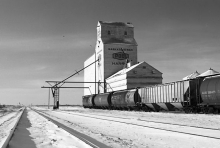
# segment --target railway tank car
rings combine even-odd
[[[107,109],[115,109],[128,110],[139,109],[140,107],[141,99],[138,93],[138,90],[136,89],[133,89],[129,90],[125,90],[114,92],[104,93],[100,94],[83,96],[83,102],[82,100],[83,106],[84,108],[88,108]]]
[[[105,109],[111,108],[111,97],[113,92],[108,92],[110,93],[106,93],[98,94],[93,98],[94,102],[93,100],[94,104],[93,104],[94,106],[92,107],[96,108],[100,108]]]
[[[82,103],[84,108],[93,108],[94,104],[94,97],[97,95],[85,95],[87,96],[83,96],[82,99]]]
[[[111,101],[113,109],[120,109],[124,110],[122,109],[130,110],[137,109],[138,107],[138,103],[142,102],[141,101],[141,99],[138,93],[137,89],[133,89],[129,90],[125,90],[114,92],[111,97]]]
[[[203,112],[208,113],[214,112],[219,113],[220,107],[220,75],[218,75],[216,76],[208,77],[204,79],[201,85],[200,90],[200,94],[202,99],[202,103],[199,104],[201,107],[203,111]]]

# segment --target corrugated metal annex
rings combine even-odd
[[[107,92],[116,91],[118,90],[129,89],[140,87],[145,87],[150,85],[161,84],[162,82],[162,73],[155,68],[144,61],[137,64],[129,66],[131,64],[129,63],[127,64],[128,66],[114,74],[108,78],[106,79],[107,87]]]

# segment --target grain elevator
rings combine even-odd
[[[95,83],[84,83],[84,87],[89,87],[89,89],[84,89],[84,95],[88,95],[92,94],[103,93],[111,91],[141,87],[149,85],[160,84],[162,83],[162,73],[147,63],[145,62],[138,62],[137,53],[137,46],[138,46],[134,37],[134,26],[129,22],[110,22],[98,21],[97,28],[97,38],[95,50],[93,55],[88,58],[84,63],[84,67],[88,66],[95,61],[99,60],[84,70],[84,82],[97,82]]]

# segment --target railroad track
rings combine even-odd
[[[23,108],[21,109],[20,109],[15,113],[17,114],[13,114],[14,113],[15,112],[10,112],[5,114],[0,117],[3,117],[8,116],[10,117],[8,117],[4,120],[2,121],[4,122],[0,123],[0,127],[2,128],[6,128],[8,126],[12,128],[8,129],[9,131],[9,133],[4,133],[8,131],[4,131],[3,129],[0,129],[1,132],[5,135],[7,136],[3,138],[3,141],[0,146],[2,148],[6,148],[8,145],[13,135],[18,123],[19,122],[24,110]],[[17,120],[13,121],[13,119],[16,119],[17,117]],[[13,115],[9,116],[9,114],[11,114]]]
[[[14,115],[10,111],[9,113],[5,113],[4,115],[0,116],[1,119],[4,119],[2,122],[0,122],[0,126],[2,126],[6,122],[12,119],[12,118],[15,118],[17,114]],[[12,114],[10,117],[9,114]],[[5,118],[5,119],[4,119]]]
[[[121,120],[130,120],[130,118],[120,117],[111,116],[107,115],[106,116],[96,115],[87,115],[80,113],[75,113],[63,111],[55,111],[57,112],[61,112],[74,115],[77,116],[85,117],[90,118],[102,120],[108,121],[115,122],[132,125],[135,126],[143,127],[160,130],[172,132],[184,134],[196,136],[209,138],[214,139],[220,139],[220,136],[216,136],[199,134],[203,129],[204,133],[213,133],[213,131],[215,135],[220,135],[220,131],[219,129],[202,127],[192,126],[179,124],[175,124],[171,123],[161,122],[146,120],[140,120],[139,119],[140,123],[134,123],[127,121],[118,121]],[[192,129],[190,130],[192,131],[196,131],[198,132],[187,132],[179,130],[176,130],[180,128],[178,127],[183,127]],[[144,125],[142,124],[149,123],[158,124],[153,126],[151,125]],[[165,127],[161,127],[161,125],[169,125],[169,127],[163,128]],[[115,118],[116,120],[110,119],[108,119],[108,117]],[[116,119],[120,119],[118,120]],[[158,125],[159,123],[159,127]]]
[[[60,128],[61,128],[69,133],[74,136],[83,141],[87,144],[94,148],[110,148],[110,147],[98,141],[97,140],[90,137],[84,134],[80,133],[77,131],[67,126],[66,126],[63,124],[47,116],[43,113],[41,112],[43,111],[36,110],[32,108],[31,109],[47,119],[52,122]]]
[[[200,129],[200,128],[203,129],[215,130],[219,130],[220,132],[220,128],[211,128],[207,127],[197,126],[182,124],[173,123],[165,122],[151,120],[137,119],[135,120],[137,120],[145,122],[159,123],[162,124],[174,125],[186,127],[192,127]],[[93,114],[89,113],[88,115],[93,115],[103,117],[109,117],[119,119],[127,119],[129,120],[133,118],[119,117],[108,115],[103,116],[101,115]],[[70,113],[71,114],[69,111],[67,111],[55,110],[57,111]]]
[[[10,113],[12,112],[3,112],[5,113],[1,113],[0,118],[5,116],[9,114]]]

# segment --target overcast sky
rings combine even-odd
[[[131,22],[134,26],[135,38],[138,44],[138,61],[145,61],[163,73],[163,82],[167,82],[179,80],[197,70],[200,74],[206,71],[211,67],[220,73],[220,0],[114,0],[1,0],[0,5],[0,104],[18,104],[19,102],[23,104],[47,104],[48,94],[48,89],[42,89],[41,86],[48,86],[44,81],[51,80],[62,80],[74,73],[75,71],[81,69],[85,60],[94,53],[96,41],[96,27],[98,21],[108,21]],[[83,94],[83,89],[61,89],[60,104],[81,104],[81,98]],[[78,75],[70,79],[70,81],[83,81],[83,72]],[[77,84],[73,86],[81,86]]]

